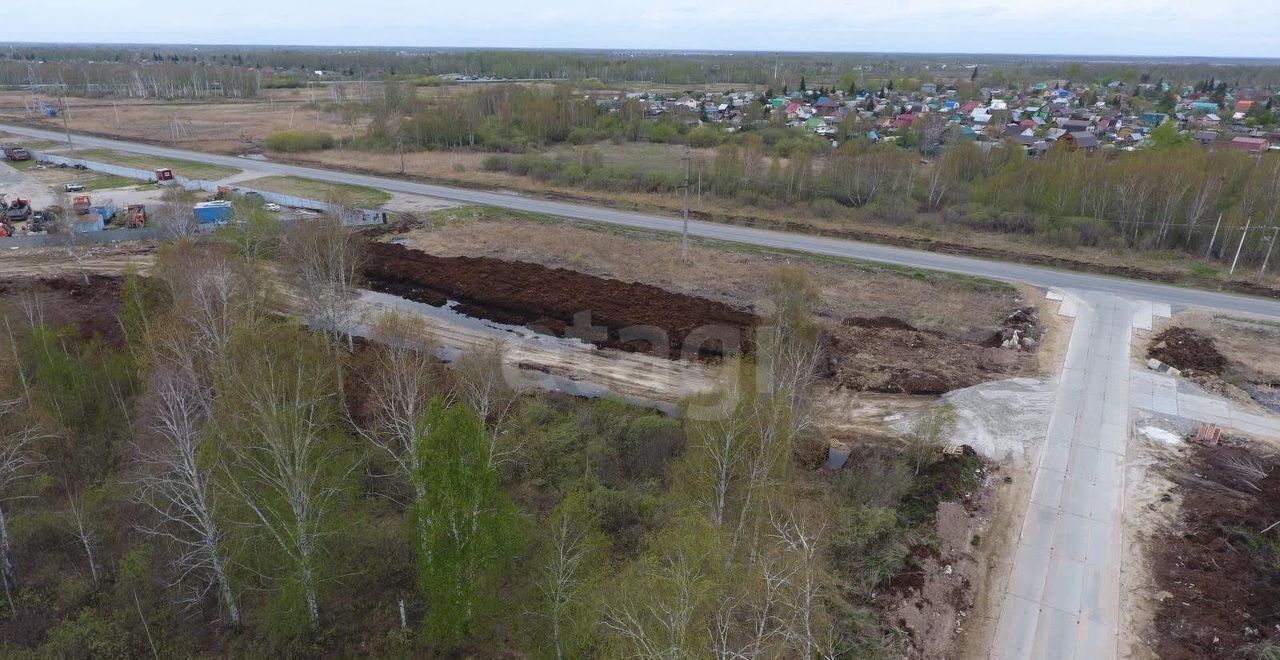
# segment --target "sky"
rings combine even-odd
[[[1073,0],[1066,2],[999,0],[822,0],[801,3],[782,0],[491,0],[476,3],[445,0],[225,0],[214,2],[171,3],[154,0],[5,0],[5,19],[30,41],[227,44],[642,49],[763,51],[921,52],[1236,57],[1280,57],[1280,2],[1273,0]]]

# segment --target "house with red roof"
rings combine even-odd
[[[1250,153],[1257,154],[1265,152],[1268,147],[1268,143],[1265,138],[1257,137],[1238,136],[1231,140],[1227,146]]]

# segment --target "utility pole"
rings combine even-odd
[[[59,97],[60,111],[62,116],[66,138],[68,146],[68,152],[74,156],[74,146],[69,128],[67,108],[64,97],[60,95]]]
[[[1272,236],[1268,241],[1268,248],[1258,275],[1258,282],[1261,283],[1264,277],[1266,268],[1267,268],[1271,254],[1276,242],[1278,236],[1280,238],[1280,227],[1274,227]]]
[[[1234,274],[1249,228],[1251,221],[1251,215],[1246,222],[1246,226],[1243,231],[1237,251],[1235,254],[1229,274]]]
[[[682,159],[685,164],[685,172],[683,186],[683,208],[682,249],[682,262],[687,264],[688,258],[688,242],[690,169],[692,154],[691,149],[687,149]]]
[[[1217,219],[1214,230],[1211,237],[1211,240],[1205,255],[1206,259],[1211,257],[1212,251],[1221,222],[1222,218],[1222,214],[1220,213]]]

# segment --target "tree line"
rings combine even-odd
[[[1171,143],[1134,152],[1072,152],[1059,146],[1033,158],[1017,143],[983,144],[945,138],[945,125],[925,121],[896,143],[871,143],[863,138],[846,139],[836,149],[780,151],[757,134],[745,131],[728,139],[700,161],[702,192],[745,204],[781,210],[801,203],[818,216],[839,217],[863,209],[890,224],[912,225],[926,214],[939,213],[940,227],[1034,236],[1054,245],[1173,251],[1198,257],[1231,258],[1244,236],[1240,263],[1257,264],[1266,259],[1273,231],[1280,226],[1280,157],[1270,154],[1257,157],[1232,149],[1207,149],[1175,135]],[[591,146],[568,155],[489,156],[484,168],[526,175],[559,185],[594,189],[672,193],[684,184],[683,172],[674,161],[667,170],[640,169],[605,162]]]

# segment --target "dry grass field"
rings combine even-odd
[[[460,207],[427,214],[425,227],[400,236],[409,246],[440,256],[483,256],[538,263],[626,281],[635,281],[745,307],[762,298],[768,273],[776,266],[801,264],[812,272],[822,298],[821,316],[834,321],[853,316],[897,316],[922,328],[943,330],[956,335],[987,332],[1021,301],[1019,291],[1003,285],[930,271],[920,271],[698,242],[691,243],[688,263],[681,263],[679,237],[521,215],[477,207]]]
[[[241,153],[275,131],[293,128],[326,130],[336,135],[351,135],[353,126],[342,124],[340,115],[302,106],[313,99],[324,100],[323,90],[273,90],[266,98],[253,101],[237,101],[190,103],[168,103],[151,101],[66,98],[68,123],[72,130],[175,145],[184,148],[222,153]],[[44,125],[53,130],[63,129],[62,120],[29,115],[27,109],[30,95],[19,92],[0,92],[0,120],[15,120]],[[363,123],[353,128],[358,132],[363,130]]]

